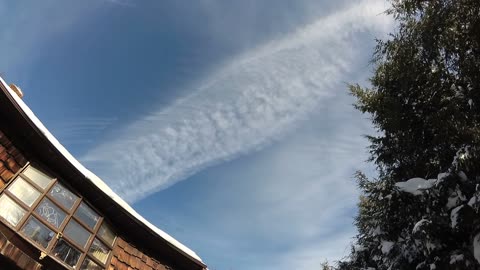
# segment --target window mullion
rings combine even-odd
[[[85,254],[83,255],[81,259],[82,259],[81,263],[83,263],[83,261],[88,253],[93,242],[96,237],[99,230],[103,221],[103,217],[101,215],[99,219],[97,222],[97,224],[92,233],[92,236],[87,243],[86,248],[87,246]],[[103,263],[100,265],[104,265]]]
[[[27,176],[22,173],[30,166],[42,173],[43,171],[35,168],[29,161],[14,176],[10,182],[0,188],[0,194],[3,194],[14,202],[26,212],[15,227],[12,226],[17,232],[47,254],[54,257],[53,250],[62,238],[72,247],[81,252],[77,264],[77,269],[81,266],[87,258],[93,262],[106,268],[112,257],[113,253],[113,249],[117,244],[117,236],[115,236],[112,245],[98,235],[102,226],[106,219],[97,211],[86,203],[83,197],[77,193],[73,193],[70,188],[60,185],[65,189],[70,192],[78,198],[73,204],[70,203],[72,209],[66,209],[63,205],[63,201],[57,201],[57,198],[50,194],[51,191],[56,184],[60,182],[57,178],[53,178],[50,183],[43,188],[37,184]],[[23,234],[22,230],[27,223],[30,217],[36,219],[44,226],[56,234],[46,248],[42,248],[44,244],[36,245],[35,241],[31,241],[29,236]],[[36,190],[40,192],[39,197],[33,202],[31,207],[18,198],[11,192],[7,189],[20,177],[23,179]],[[43,216],[35,211],[39,206],[40,203],[46,199],[50,200],[58,209],[66,213],[65,220],[59,226],[59,228],[43,219]],[[68,236],[63,234],[68,224],[74,221],[79,224],[84,229],[91,234],[84,247],[78,248],[81,246]],[[105,263],[93,256],[88,254],[96,238],[97,239],[109,250],[109,254],[106,259]],[[87,208],[87,213],[91,212],[95,214],[96,224],[91,230],[90,226],[94,224],[89,219],[83,222],[83,216],[77,217],[75,214],[81,206],[83,202]],[[108,225],[107,228],[110,232],[111,230]]]
[[[35,201],[31,207],[27,207],[26,209],[28,209],[26,214],[22,221],[17,225],[18,231],[20,231],[23,226],[28,219],[29,216],[31,216],[35,209],[41,201],[45,195],[45,194],[42,193],[39,197],[36,202]],[[22,206],[25,206],[27,205],[17,198],[7,190],[7,194],[11,196],[17,203],[20,202]]]
[[[2,193],[7,190],[7,189],[16,179],[20,174],[22,172],[30,165],[30,162],[26,161],[28,162],[19,170],[14,174],[10,181],[1,187],[0,188],[0,193]]]

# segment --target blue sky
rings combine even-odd
[[[149,220],[197,252],[212,269],[318,269],[321,261],[338,259],[346,254],[355,230],[352,225],[358,193],[352,175],[358,168],[373,176],[372,166],[365,163],[367,142],[361,135],[373,132],[367,118],[352,108],[353,98],[348,96],[346,82],[365,83],[373,68],[369,63],[376,37],[384,37],[392,27],[391,19],[382,14],[388,4],[379,0],[347,1],[279,0],[242,0],[155,1],[151,0],[18,1],[0,1],[0,72],[7,81],[17,83],[25,93],[25,101],[56,137],[85,165],[100,176]]]

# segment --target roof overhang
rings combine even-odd
[[[107,217],[120,232],[123,238],[140,248],[147,254],[183,269],[206,269],[207,267],[195,253],[144,219],[95,175],[86,169],[62,146],[58,142],[7,84],[0,77],[0,129],[8,135],[17,148],[23,151],[27,158],[32,159],[51,169],[85,197],[90,202]]]

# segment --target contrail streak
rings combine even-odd
[[[239,57],[213,74],[188,96],[168,107],[160,110],[129,126],[117,138],[90,151],[82,160],[89,162],[99,162],[105,170],[102,175],[115,190],[128,201],[135,201],[184,179],[203,168],[261,148],[294,128],[296,124],[335,93],[338,88],[344,88],[341,82],[349,79],[345,75],[352,71],[352,66],[361,52],[351,44],[367,31],[384,34],[391,22],[386,16],[381,14],[384,10],[383,1],[362,1],[334,14],[319,20],[282,39],[272,41]]]

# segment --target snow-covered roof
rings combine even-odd
[[[116,203],[129,213],[132,217],[136,219],[159,236],[191,258],[203,264],[203,262],[199,256],[193,251],[175,239],[171,236],[148,221],[138,213],[126,202],[118,195],[101,179],[81,164],[48,130],[43,124],[23,101],[0,76],[0,82],[7,90],[24,113],[38,129],[50,142],[74,167],[85,176],[85,178],[96,186]]]

